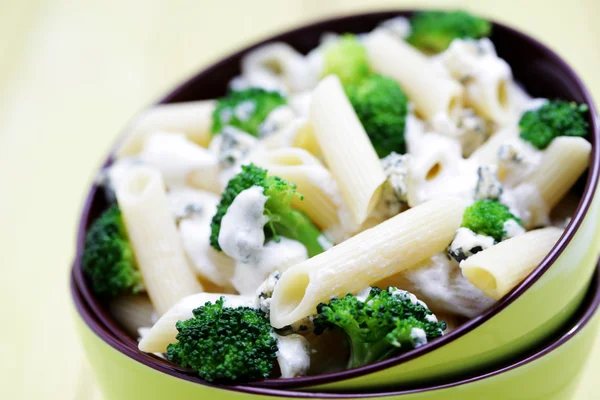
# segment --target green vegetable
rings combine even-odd
[[[334,43],[326,45],[324,52],[324,67],[321,76],[324,77],[331,74],[337,75],[343,84],[350,84],[357,83],[369,74],[369,67],[366,50],[354,34],[344,34]]]
[[[259,136],[259,126],[267,117],[269,113],[279,106],[286,104],[286,100],[279,92],[273,91],[268,91],[258,88],[250,88],[240,91],[233,91],[223,98],[218,99],[217,104],[212,116],[213,120],[212,130],[213,134],[218,134],[226,126],[232,126],[252,135]]]
[[[520,136],[523,140],[530,142],[533,146],[539,149],[545,149],[551,142],[555,138],[559,136],[577,136],[582,137],[586,136],[588,129],[588,124],[584,117],[588,110],[588,106],[584,104],[579,105],[575,102],[555,101],[550,101],[539,108],[535,110],[525,112],[522,116],[519,122]]]
[[[408,100],[398,83],[394,80],[380,75],[373,74],[356,84],[346,85],[346,92],[352,105],[367,133],[379,157],[384,158],[392,152],[402,154],[406,152],[405,137],[406,118],[408,111]]]
[[[193,318],[177,322],[176,327],[179,332],[176,337],[177,343],[169,344],[167,348],[167,359],[181,366],[193,368],[202,379],[211,382],[248,382],[268,377],[273,370],[277,356],[277,340],[272,336],[273,330],[264,312],[247,307],[232,308],[224,307],[224,296],[213,304],[209,302],[193,311]]]
[[[424,52],[433,53],[438,53],[446,50],[454,39],[462,39],[469,38],[476,39],[489,36],[491,32],[491,26],[490,22],[482,18],[475,16],[463,11],[423,11],[415,14],[411,19],[411,32],[407,40],[411,44]]]
[[[417,347],[432,339],[442,336],[446,327],[445,323],[429,317],[433,313],[423,303],[419,303],[413,295],[407,292],[390,287],[385,291],[377,287],[373,287],[364,303],[349,293],[341,298],[333,298],[329,304],[322,303],[317,306],[317,315],[314,320],[315,334],[321,334],[327,329],[340,328],[345,332],[349,340],[351,352],[348,368],[354,368],[386,359],[399,352],[406,351]],[[422,329],[426,338],[420,339],[413,334],[413,329]]]
[[[112,297],[127,293],[137,293],[143,289],[142,277],[136,266],[135,257],[126,232],[120,209],[115,205],[106,211],[97,219],[93,223],[87,233],[82,260],[83,270],[90,281],[94,292],[99,296]]]
[[[507,233],[504,229],[504,223],[512,218],[521,225],[521,221],[510,212],[508,207],[494,200],[482,200],[474,203],[466,209],[463,216],[462,227],[466,227],[475,233],[492,237],[498,242],[502,241],[505,237]]]
[[[279,235],[301,242],[306,248],[310,257],[325,251],[319,241],[321,234],[319,230],[305,214],[297,210],[292,209],[291,204],[297,194],[295,185],[275,176],[267,176],[267,171],[252,164],[242,166],[242,171],[231,179],[222,195],[221,200],[216,213],[211,220],[211,232],[210,243],[216,250],[222,250],[218,242],[222,219],[235,198],[243,191],[252,187],[257,186],[264,188],[263,194],[268,198],[265,204],[265,214],[269,220],[265,227],[267,234],[271,233],[275,240],[279,241]]]

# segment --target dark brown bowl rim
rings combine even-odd
[[[216,389],[236,391],[250,394],[294,398],[312,398],[341,399],[358,398],[363,399],[414,394],[446,389],[469,384],[509,372],[535,361],[558,349],[582,331],[593,318],[600,305],[600,263],[599,263],[584,299],[577,313],[563,329],[552,338],[524,357],[508,363],[498,368],[489,370],[483,373],[474,374],[460,380],[441,384],[436,384],[420,388],[386,392],[365,392],[357,391],[350,393],[320,392],[301,392],[289,390],[239,385],[227,385],[221,386],[209,383],[187,375],[182,376],[178,371],[165,365],[155,365],[144,362],[139,351],[124,344],[115,338],[102,323],[93,318],[93,313],[89,310],[72,274],[70,281],[71,294],[76,310],[89,328],[107,344],[124,355],[147,366],[176,378],[180,378]]]
[[[299,388],[324,384],[372,373],[401,364],[428,353],[467,334],[502,311],[516,300],[540,278],[558,258],[570,242],[581,224],[590,206],[597,187],[600,171],[600,133],[599,116],[591,95],[581,80],[572,68],[553,51],[535,39],[501,23],[492,21],[494,29],[506,30],[521,41],[525,41],[537,48],[575,82],[590,110],[590,137],[592,145],[591,161],[583,194],[572,219],[555,245],[535,270],[522,282],[501,300],[481,315],[470,320],[448,335],[433,341],[419,348],[377,363],[350,370],[320,375],[285,379],[268,379],[252,383],[258,387],[287,388]],[[295,27],[248,46],[220,60],[186,80],[158,103],[167,103],[171,101],[193,81],[200,79],[203,75],[218,69],[240,54],[269,42],[280,40],[280,37],[301,29],[320,29],[325,31],[324,25],[344,22],[349,19],[360,17],[371,17],[383,20],[395,16],[412,14],[411,10],[390,10],[371,13],[360,13],[331,18]],[[95,183],[90,190],[83,208],[77,234],[77,253],[73,269],[76,283],[92,312],[97,315],[109,329],[118,336],[124,336],[126,342],[134,341],[117,328],[95,298],[85,283],[80,262],[85,238],[86,220],[99,187]],[[180,369],[172,367],[181,378],[200,383],[205,383],[200,379],[193,376]],[[154,357],[142,357],[135,358],[146,365],[163,364],[162,360]],[[114,148],[105,162],[104,166],[110,163]]]

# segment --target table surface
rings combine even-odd
[[[130,116],[203,66],[247,43],[304,22],[357,11],[406,7],[417,3],[421,6],[466,8],[514,26],[544,41],[571,63],[594,93],[596,99],[600,99],[600,53],[597,48],[600,35],[600,0],[546,1],[542,0],[402,1],[321,0],[188,1],[45,0],[2,0],[0,6],[0,182],[4,182],[0,207],[0,264],[4,276],[2,321],[5,325],[2,334],[0,398],[101,399],[73,327],[67,281],[73,255],[75,228],[85,192],[99,163],[123,125]],[[594,399],[595,376],[600,370],[600,340],[594,349],[576,400]]]

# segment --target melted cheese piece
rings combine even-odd
[[[245,190],[238,194],[235,198],[222,219],[220,232],[218,240],[223,252],[237,261],[248,263],[258,261],[265,241],[264,226],[269,220],[264,214],[264,208],[267,198],[263,193],[264,188],[256,186]]]

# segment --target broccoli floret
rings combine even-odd
[[[212,130],[213,134],[218,134],[226,126],[232,126],[252,135],[259,136],[259,126],[267,117],[269,113],[279,106],[286,104],[285,98],[278,91],[269,91],[258,88],[250,88],[239,91],[232,91],[226,96],[218,100],[217,105],[213,114],[213,121]]]
[[[489,36],[491,32],[491,26],[490,22],[482,18],[475,16],[463,11],[424,11],[415,14],[411,19],[411,32],[407,39],[407,41],[420,50],[431,53],[438,53],[446,50],[454,39],[462,39],[469,38],[476,39]]]
[[[586,136],[588,129],[588,123],[585,119],[584,116],[588,110],[588,106],[584,104],[578,104],[574,102],[556,101],[550,101],[539,108],[535,110],[525,112],[519,121],[520,137],[534,146],[539,149],[545,149],[551,142],[555,138],[559,136],[577,136],[582,137]]]
[[[273,336],[273,330],[265,313],[259,310],[247,307],[232,308],[224,307],[224,296],[213,304],[209,302],[193,311],[193,318],[176,323],[178,343],[169,344],[167,348],[167,359],[183,367],[189,367],[195,370],[202,379],[212,382],[247,382],[269,377],[274,368],[277,357],[277,340]]]
[[[424,344],[428,341],[441,336],[446,327],[445,322],[439,322],[428,308],[413,295],[405,291],[390,287],[386,290],[373,287],[364,302],[351,294],[341,297],[332,299],[329,304],[322,303],[317,306],[317,317],[313,320],[316,334],[321,334],[327,329],[339,327],[346,333],[349,340],[351,352],[348,368],[354,368],[386,359],[398,352],[412,349]]]
[[[509,220],[513,220],[522,225],[521,221],[510,212],[507,206],[494,200],[482,200],[474,203],[465,210],[461,226],[469,229],[476,234],[484,235],[492,237],[497,242],[504,240],[507,235],[504,225]]]
[[[357,83],[369,74],[369,67],[366,50],[354,34],[344,34],[334,43],[327,45],[324,51],[324,66],[321,75],[323,77],[332,74],[337,75],[343,84],[352,84]]]
[[[309,256],[311,257],[324,251],[319,239],[321,232],[312,222],[307,215],[300,211],[291,208],[291,204],[296,196],[303,197],[297,193],[295,185],[275,176],[267,176],[267,171],[252,164],[242,166],[242,171],[230,180],[222,195],[216,214],[212,217],[210,243],[217,250],[222,251],[218,242],[222,219],[237,195],[243,191],[252,187],[257,186],[264,188],[264,194],[267,198],[265,205],[265,214],[269,220],[265,226],[266,233],[272,235],[275,240],[279,240],[279,235],[298,241],[306,247]]]
[[[345,86],[346,92],[351,103],[380,158],[387,157],[392,151],[403,155],[406,151],[405,136],[406,117],[408,112],[408,100],[398,83],[394,80],[377,74],[373,74],[364,79],[359,83]]]
[[[134,253],[129,241],[119,206],[114,205],[106,211],[97,219],[93,223],[87,233],[82,260],[83,269],[91,283],[93,291],[99,296],[112,297],[127,293],[137,293],[143,289],[143,284],[141,275],[137,268]]]

